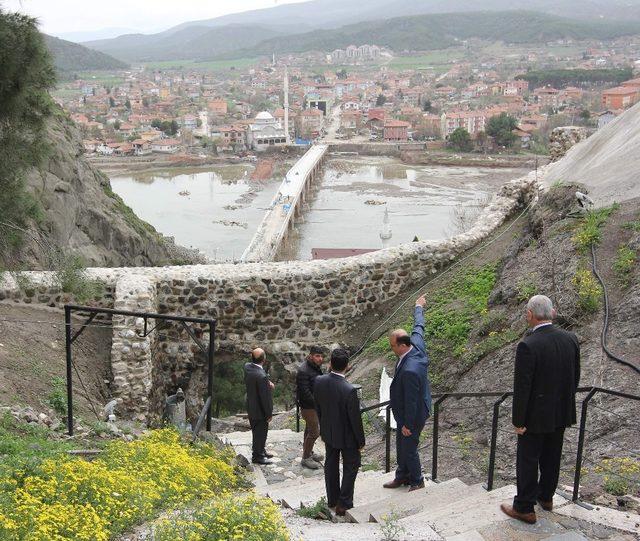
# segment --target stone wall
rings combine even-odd
[[[564,157],[570,148],[587,138],[588,134],[586,128],[575,126],[566,126],[553,129],[550,135],[549,150],[551,161],[554,162],[559,160]]]
[[[503,186],[471,230],[446,240],[414,242],[350,258],[299,262],[198,265],[174,267],[98,268],[88,270],[89,277],[103,281],[109,294],[100,303],[117,309],[217,319],[216,348],[231,351],[247,351],[259,344],[272,353],[283,355],[297,353],[308,344],[319,343],[330,344],[343,335],[365,315],[403,294],[410,292],[461,254],[489,236],[511,215],[537,195],[534,173]],[[180,385],[190,386],[189,377],[196,373],[203,377],[205,360],[185,330],[173,324],[148,337],[139,336],[144,322],[138,318],[113,318],[114,332],[112,354],[114,395],[122,397],[129,412],[144,418],[157,411],[166,395]],[[37,291],[35,295],[20,291],[9,277],[0,286],[0,300],[36,302],[60,307],[69,300],[52,282],[52,273],[32,272],[27,274]],[[197,330],[206,344],[209,338],[204,328]]]

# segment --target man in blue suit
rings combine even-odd
[[[421,296],[416,302],[414,313],[414,327],[410,336],[404,329],[397,329],[390,334],[390,346],[398,358],[390,390],[391,408],[398,427],[396,438],[396,446],[398,466],[394,480],[385,484],[384,488],[396,488],[406,485],[410,485],[409,491],[425,488],[418,451],[419,437],[430,414],[431,402],[431,393],[428,372],[429,360],[424,339],[424,307],[426,303],[425,297]]]

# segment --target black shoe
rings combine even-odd
[[[257,457],[252,459],[252,463],[255,464],[264,465],[268,465],[272,464],[272,462],[266,459],[268,458],[265,457]]]
[[[274,455],[269,453],[265,452],[262,456],[267,459],[275,458],[274,457]]]

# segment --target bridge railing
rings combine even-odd
[[[496,392],[467,392],[435,393],[432,409],[432,421],[433,422],[431,480],[438,481],[438,471],[440,412],[442,404],[448,399],[491,398],[496,398],[492,405],[492,415],[489,460],[486,486],[487,490],[493,490],[494,484],[500,406],[506,399],[513,396],[513,391],[498,391]],[[587,432],[588,408],[590,402],[598,393],[634,401],[640,401],[640,395],[636,395],[606,388],[592,386],[578,388],[577,392],[586,395],[581,404],[581,412],[578,433],[578,441],[573,476],[572,501],[578,500],[584,455],[585,433]],[[391,408],[390,401],[377,403],[361,408],[361,414],[376,410],[385,410],[385,472],[391,472]],[[300,415],[298,406],[296,406],[296,430],[300,432]]]

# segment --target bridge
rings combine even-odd
[[[241,257],[241,262],[271,261],[275,260],[290,230],[294,226],[296,217],[301,216],[303,211],[302,207],[305,201],[308,190],[317,177],[329,147],[325,145],[314,145],[307,152],[287,173],[280,186],[253,238]]]

